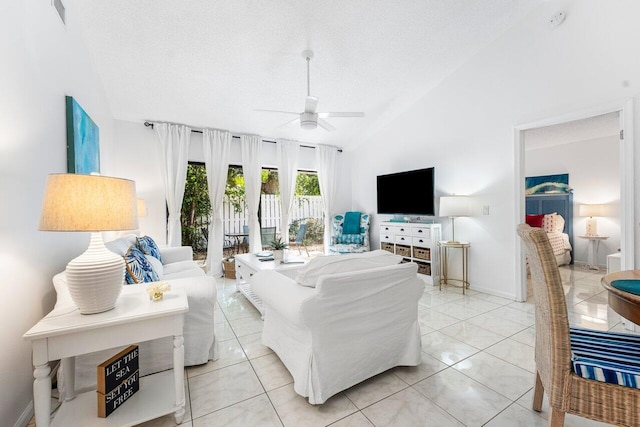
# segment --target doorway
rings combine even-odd
[[[549,118],[515,127],[515,145],[516,210],[516,224],[523,222],[525,215],[525,192],[524,185],[527,168],[525,164],[527,135],[531,136],[530,141],[535,142],[536,133],[544,135],[544,129],[551,129],[555,126],[559,129],[570,129],[572,122],[581,121],[594,121],[596,117],[614,114],[618,116],[619,144],[619,170],[620,190],[619,205],[621,262],[623,269],[632,269],[634,264],[634,251],[633,202],[634,198],[633,165],[633,112],[631,99],[621,102],[592,109]],[[526,265],[520,240],[515,234],[516,242],[516,299],[523,302],[527,296]],[[577,200],[577,206],[581,203],[590,203],[590,200]],[[579,234],[578,228],[575,234]]]

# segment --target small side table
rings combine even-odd
[[[602,236],[598,235],[594,236],[584,235],[580,235],[577,237],[589,240],[588,257],[588,261],[587,268],[591,270],[597,270],[599,269],[597,265],[595,260],[597,256],[598,247],[601,240],[605,240],[609,238],[608,236]]]
[[[174,412],[177,425],[181,423],[185,412],[183,323],[185,314],[189,309],[185,291],[181,289],[172,290],[164,294],[164,298],[159,301],[150,301],[144,285],[124,286],[114,309],[98,314],[84,315],[75,310],[52,311],[27,332],[23,338],[32,342],[34,373],[34,406],[37,427],[60,426],[117,426],[137,424]],[[173,369],[140,378],[140,390],[107,418],[97,418],[97,399],[95,390],[76,395],[74,388],[75,356],[96,351],[164,337],[173,336]],[[69,389],[61,406],[57,411],[55,418],[50,423],[51,395],[51,383],[49,361],[61,359],[64,366],[65,383]]]
[[[440,270],[441,274],[439,282],[439,288],[441,291],[443,285],[451,285],[451,282],[458,282],[452,285],[461,286],[464,294],[465,294],[465,290],[469,288],[468,275],[468,253],[470,246],[470,242],[446,241],[439,241],[438,245],[440,253]],[[448,256],[450,250],[461,250],[462,276],[461,278],[450,278],[448,272]]]

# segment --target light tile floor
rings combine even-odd
[[[534,380],[534,307],[532,302],[521,303],[473,291],[463,297],[460,288],[451,287],[440,291],[436,287],[427,286],[419,306],[419,317],[423,338],[422,364],[417,367],[400,367],[392,369],[336,395],[322,405],[311,405],[294,392],[291,375],[273,352],[261,344],[262,321],[258,312],[235,288],[234,280],[220,279],[218,283],[218,305],[216,330],[220,349],[220,359],[201,366],[186,368],[187,412],[183,426],[192,427],[218,426],[439,426],[545,426],[548,413],[546,404],[541,414],[530,410]],[[603,272],[564,267],[561,271],[572,324],[602,330],[623,330],[619,316],[608,308],[606,294],[600,283]],[[569,415],[564,426],[600,426],[604,424]],[[173,417],[167,416],[142,424],[146,427],[174,426]]]

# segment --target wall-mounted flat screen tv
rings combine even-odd
[[[377,176],[377,213],[382,214],[407,215],[418,215],[435,216],[434,189],[434,167]]]

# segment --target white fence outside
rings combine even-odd
[[[307,219],[313,218],[322,220],[324,217],[321,196],[295,196],[291,217],[291,221]],[[263,227],[276,227],[276,233],[280,234],[280,228],[281,210],[278,195],[261,195],[261,215]],[[225,234],[230,233],[243,233],[243,225],[248,225],[248,215],[245,208],[240,212],[236,212],[232,204],[225,200],[223,204],[223,229]]]

